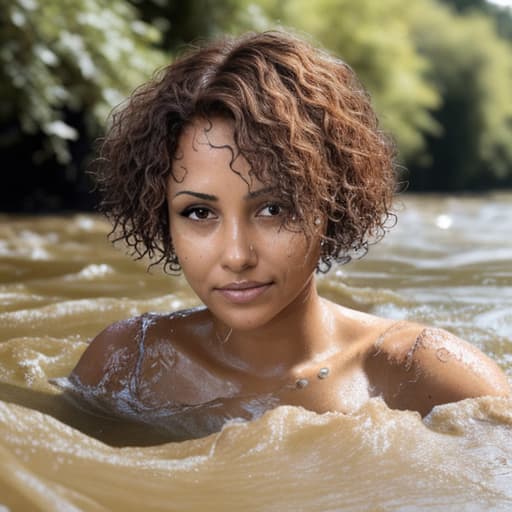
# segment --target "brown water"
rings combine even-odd
[[[182,279],[146,273],[144,265],[132,261],[104,241],[108,226],[97,217],[81,215],[64,218],[28,218],[0,217],[0,511],[162,511],[331,511],[512,510],[512,400],[483,398],[439,407],[423,421],[416,413],[393,411],[374,399],[352,416],[335,413],[320,415],[294,407],[278,407],[252,423],[228,423],[220,433],[194,441],[168,442],[147,428],[89,415],[67,401],[47,379],[68,375],[92,336],[112,321],[148,311],[170,311],[198,304]],[[512,369],[512,194],[477,198],[406,198],[397,228],[363,260],[335,269],[318,283],[322,294],[343,304],[394,318],[408,318],[444,327],[469,340],[497,360],[510,378]]]

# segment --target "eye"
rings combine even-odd
[[[204,207],[191,207],[184,210],[180,215],[195,221],[200,221],[209,220],[215,218],[215,216],[212,211],[208,208]]]
[[[269,203],[259,210],[258,215],[265,217],[273,217],[278,216],[282,214],[284,209],[283,208],[280,204],[276,203]]]

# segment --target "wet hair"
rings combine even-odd
[[[249,33],[237,38],[226,37],[189,50],[137,89],[113,114],[94,169],[103,197],[100,208],[113,222],[114,241],[125,240],[137,259],[146,256],[163,265],[165,271],[179,271],[180,267],[171,238],[166,196],[181,133],[186,126],[198,118],[225,117],[233,121],[236,154],[242,154],[250,165],[250,173],[268,186],[275,187],[289,214],[284,222],[286,228],[301,230],[308,238],[318,230],[318,217],[325,220],[318,270],[327,271],[333,262],[346,263],[354,256],[366,253],[369,244],[382,238],[394,217],[392,210],[392,199],[395,187],[394,146],[380,129],[368,94],[348,65],[295,35],[282,31],[271,31],[260,33]]]

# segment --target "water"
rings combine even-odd
[[[176,310],[198,304],[183,279],[147,273],[143,264],[131,261],[104,241],[109,227],[97,216],[81,215],[68,217],[28,218],[0,217],[0,511],[103,511],[108,510],[253,511],[333,511],[512,510],[512,399],[483,398],[438,407],[423,422],[417,413],[389,410],[380,400],[372,400],[354,415],[332,413],[319,415],[297,407],[278,407],[252,423],[229,423],[221,432],[198,440],[172,443],[150,428],[90,415],[65,399],[47,380],[68,374],[91,338],[108,323],[144,312]],[[321,294],[349,306],[394,318],[406,318],[443,327],[466,339],[494,358],[512,379],[512,194],[471,198],[404,197],[397,227],[362,260],[334,270],[318,280]]]

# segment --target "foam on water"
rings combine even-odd
[[[477,399],[439,408],[423,422],[417,413],[391,411],[379,400],[373,399],[352,416],[335,413],[319,415],[300,408],[285,406],[270,411],[251,423],[229,423],[219,432],[201,440],[166,444],[151,448],[113,448],[93,440],[47,416],[12,405],[0,405],[0,428],[4,449],[17,456],[18,464],[35,480],[43,479],[53,492],[69,500],[68,490],[108,509],[125,510],[166,510],[170,499],[176,510],[229,510],[240,507],[246,510],[334,510],[347,511],[370,510],[507,510],[512,504],[512,491],[507,483],[512,471],[512,403],[503,399]],[[20,486],[30,495],[40,499],[38,489],[27,488],[24,480]]]

